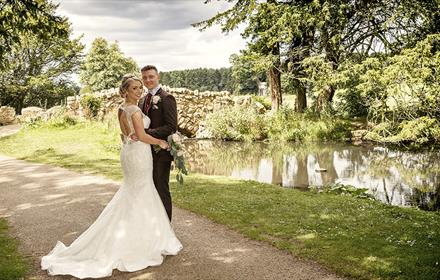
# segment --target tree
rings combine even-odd
[[[224,33],[232,30],[240,24],[247,24],[242,37],[250,39],[247,49],[253,53],[257,63],[265,66],[269,73],[269,80],[274,101],[278,101],[277,96],[281,101],[281,94],[277,92],[280,74],[287,75],[297,89],[297,110],[302,111],[306,104],[306,89],[311,88],[318,89],[314,84],[315,80],[309,79],[303,65],[304,60],[311,56],[322,56],[325,69],[329,65],[334,72],[341,63],[349,59],[358,59],[358,62],[376,52],[391,54],[397,53],[403,48],[413,45],[428,34],[434,32],[438,32],[439,14],[438,0],[394,0],[380,1],[358,0],[269,0],[265,1],[253,0],[237,0],[232,8],[224,12],[218,14],[212,18],[194,25],[202,30],[215,24],[220,24]],[[317,96],[316,107],[318,111],[322,110],[326,104],[331,103],[336,89],[331,83],[325,84],[320,81],[322,85]]]
[[[259,61],[256,64],[260,71],[263,69],[267,71],[271,95],[272,105],[272,110],[278,110],[282,104],[281,79],[281,63],[280,58],[281,46],[278,39],[278,26],[272,24],[279,16],[276,7],[278,3],[274,0],[270,0],[260,3],[256,0],[238,0],[232,8],[224,12],[218,14],[212,18],[192,25],[203,30],[215,24],[220,24],[223,32],[227,32],[237,28],[240,23],[247,21],[249,23],[243,34],[244,38],[250,38],[248,45],[249,52]],[[208,0],[204,3],[211,2]]]
[[[246,52],[242,51],[239,55],[235,54],[231,55],[230,58],[231,67],[233,83],[233,89],[234,93],[239,94],[254,94],[258,92],[259,88],[258,89],[259,82],[262,82],[266,80],[265,74],[260,72],[260,73],[255,70],[255,66],[252,59],[248,56]]]
[[[440,34],[428,35],[426,39],[419,42],[412,48],[404,49],[401,53],[388,57],[384,60],[374,57],[366,59],[363,63],[354,66],[348,69],[352,73],[356,73],[358,81],[355,89],[359,91],[365,102],[371,104],[369,112],[369,119],[374,122],[377,123],[386,121],[395,125],[406,120],[413,120],[417,118],[426,116],[432,119],[440,120],[440,80],[438,77],[438,69],[440,69]]]
[[[117,87],[118,84],[122,76],[128,73],[134,73],[139,72],[139,68],[133,58],[124,56],[119,47],[117,42],[110,44],[103,38],[96,38],[93,42],[90,50],[84,62],[81,66],[80,73],[80,80],[83,85],[88,87],[93,91],[97,91]]]
[[[160,72],[161,83],[173,87],[181,87],[190,89],[194,90],[205,91],[232,91],[232,84],[231,69],[229,68],[212,69],[208,68],[196,68],[198,69],[177,70],[166,72]]]
[[[4,67],[0,71],[0,104],[9,105],[15,107],[16,111],[21,112],[22,107],[33,105],[42,107],[55,105],[63,101],[66,96],[74,95],[77,89],[70,79],[71,74],[77,71],[81,58],[81,53],[84,47],[79,41],[79,39],[70,39],[71,32],[70,25],[66,18],[58,23],[57,29],[61,31],[53,34],[50,40],[42,40],[40,36],[32,31],[23,30],[18,39],[18,43],[10,45],[10,51],[3,55],[3,63]],[[50,16],[54,16],[56,5],[46,4],[40,7],[43,14]]]
[[[53,36],[64,36],[69,32],[63,26],[66,19],[53,13],[57,6],[45,0],[0,0],[0,69],[5,68],[6,66],[5,55],[13,49],[15,45],[20,45],[22,36],[23,34],[34,35],[40,40],[48,40]]]
[[[417,1],[403,0],[372,1],[362,0],[355,1],[343,0],[322,0],[309,3],[305,1],[291,1],[289,6],[295,10],[291,13],[299,13],[300,16],[295,17],[289,22],[294,26],[302,26],[302,30],[312,34],[312,44],[298,45],[293,52],[309,49],[309,56],[318,56],[323,58],[322,72],[326,72],[329,65],[332,72],[336,71],[341,64],[348,60],[353,60],[359,62],[375,53],[383,53],[387,55],[392,55],[400,52],[403,48],[410,47],[430,33],[438,31],[434,24],[439,21],[438,0]],[[327,79],[329,83],[322,83],[322,81],[310,80],[316,90],[316,84],[322,85],[317,94],[316,107],[317,111],[321,111],[326,105],[331,103],[336,89],[332,81],[324,75],[317,75],[323,79]]]

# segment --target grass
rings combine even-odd
[[[440,224],[439,213],[429,213],[413,209],[388,206],[376,201],[337,195],[308,193],[250,181],[232,180],[220,177],[211,177],[200,175],[193,175],[186,179],[184,188],[173,187],[173,197],[179,206],[201,214],[219,223],[225,224],[251,238],[268,242],[280,249],[287,250],[297,256],[315,260],[343,275],[361,279],[436,279],[439,272],[440,249]]]
[[[29,268],[29,264],[18,252],[17,247],[18,243],[16,239],[11,238],[8,234],[8,225],[6,220],[0,217],[0,279],[4,280],[21,279],[25,276]]]
[[[86,171],[92,174],[100,174],[113,179],[121,179],[118,142],[119,136],[115,129],[115,124],[107,124],[91,122],[87,122],[68,127],[58,127],[56,128],[44,126],[36,128],[25,128],[15,135],[0,138],[0,153],[21,159],[36,162],[40,162],[63,167],[77,171]]]
[[[440,271],[440,212],[426,212],[411,208],[403,208],[388,206],[376,201],[326,193],[307,193],[252,181],[243,181],[220,177],[192,174],[185,178],[185,184],[182,188],[173,179],[171,183],[174,202],[180,207],[193,211],[231,228],[253,239],[265,241],[282,250],[286,250],[299,257],[315,260],[339,274],[360,279],[438,279]],[[118,138],[114,127],[92,123],[85,123],[66,128],[58,128],[42,127],[25,130],[15,135],[0,139],[0,153],[27,160],[51,164],[75,170],[99,174],[118,180],[122,178],[117,147]]]

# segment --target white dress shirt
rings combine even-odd
[[[158,85],[158,86],[150,90],[148,90],[148,94],[149,93],[153,96],[156,94],[161,87],[161,85]]]

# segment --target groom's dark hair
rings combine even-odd
[[[158,71],[156,67],[152,65],[148,65],[144,66],[141,70],[141,72],[142,72],[150,70],[155,70],[157,74],[158,72]]]

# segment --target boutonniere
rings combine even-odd
[[[153,104],[152,108],[154,109],[158,109],[157,103],[158,104],[160,101],[161,103],[161,97],[158,95],[154,95],[151,100],[151,103],[149,104]]]
[[[160,96],[156,95],[154,97],[153,95],[152,102],[154,105],[157,105],[161,100]]]

